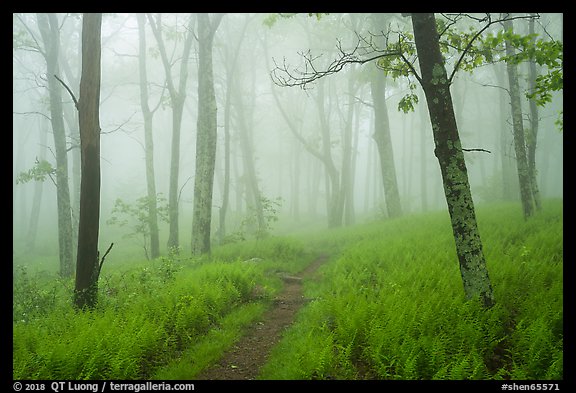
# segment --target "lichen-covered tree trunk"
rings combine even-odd
[[[148,224],[150,236],[150,257],[153,259],[158,258],[160,254],[159,245],[159,235],[157,211],[157,201],[154,166],[154,149],[152,129],[153,123],[153,114],[148,105],[148,85],[146,59],[147,54],[146,45],[145,22],[145,16],[140,13],[136,15],[139,28],[139,68],[140,100],[144,123],[145,145],[145,161],[147,188],[148,214]]]
[[[446,200],[450,216],[465,294],[468,299],[479,297],[485,307],[491,307],[495,301],[479,234],[466,166],[458,132],[450,90],[450,85],[444,65],[444,61],[440,49],[434,13],[413,13],[412,19],[415,41],[421,72],[421,83],[425,93],[432,126],[435,144],[435,154],[440,165]]]
[[[100,194],[100,129],[99,118],[101,41],[101,28],[102,14],[96,13],[91,13],[83,15],[82,42],[82,72],[80,85],[79,110],[79,124],[81,144],[81,188],[78,245],[76,271],[75,304],[78,309],[92,308],[97,304],[99,265],[98,245],[99,229]]]
[[[533,213],[534,208],[532,196],[532,191],[530,175],[526,153],[526,147],[525,138],[522,115],[522,111],[518,76],[517,65],[512,62],[508,62],[507,66],[512,116],[515,153],[520,190],[520,194],[524,218],[529,218]],[[510,42],[505,41],[506,55],[513,58],[515,51]],[[513,24],[510,19],[504,22],[505,30],[513,30]]]
[[[62,87],[55,76],[59,74],[58,58],[60,42],[58,21],[55,14],[37,14],[39,28],[44,42],[47,67],[47,75],[50,100],[50,116],[54,140],[56,160],[56,174],[57,196],[59,252],[60,268],[60,275],[67,278],[73,276],[72,219],[71,214],[70,195],[68,177],[68,167],[66,137],[63,117],[62,98]]]
[[[223,15],[217,15],[212,18],[207,14],[198,14],[198,111],[196,149],[196,160],[191,250],[193,255],[205,254],[210,252],[211,219],[212,211],[212,199],[217,139],[217,109],[214,88],[212,56],[213,37]]]

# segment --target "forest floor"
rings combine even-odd
[[[303,295],[302,280],[313,276],[318,267],[327,260],[327,256],[320,256],[297,275],[289,276],[283,276],[284,286],[283,290],[274,298],[272,306],[259,320],[250,325],[244,335],[231,349],[227,351],[217,363],[196,376],[196,380],[253,380],[258,377],[260,369],[265,363],[272,349],[280,340],[283,333],[293,322],[297,311],[310,299],[306,299]]]

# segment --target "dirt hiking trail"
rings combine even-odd
[[[327,256],[322,255],[295,276],[283,276],[284,288],[274,299],[272,307],[265,312],[263,316],[248,327],[243,336],[232,348],[225,352],[218,362],[205,370],[194,378],[198,380],[254,380],[258,377],[260,369],[265,363],[272,349],[280,340],[285,329],[293,323],[296,313],[308,301],[303,295],[302,280],[313,275],[319,266],[327,260]]]

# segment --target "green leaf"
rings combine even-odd
[[[17,176],[16,180],[16,184],[26,183],[32,181],[45,181],[46,176],[51,176],[55,174],[56,170],[48,161],[44,160],[40,160],[36,159],[36,162],[33,168],[29,169],[28,171],[22,172]]]
[[[400,110],[406,113],[413,111],[414,111],[414,105],[418,103],[419,99],[417,95],[413,93],[411,93],[406,95],[399,101],[398,105],[398,109],[400,112]]]

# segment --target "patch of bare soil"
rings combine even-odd
[[[283,289],[274,300],[272,308],[265,313],[260,320],[253,323],[248,329],[243,337],[229,350],[223,356],[218,363],[207,369],[197,376],[196,380],[253,380],[257,378],[260,368],[266,361],[273,346],[278,343],[285,329],[293,323],[296,313],[307,300],[303,297],[302,279],[309,277],[314,273],[319,266],[327,260],[327,256],[320,256],[306,268],[297,275],[293,276],[283,276],[282,278],[285,284]]]

